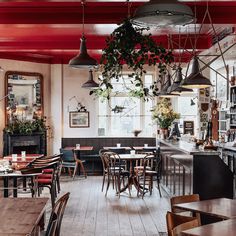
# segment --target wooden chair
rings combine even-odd
[[[75,150],[74,148],[73,153],[76,164],[75,169],[74,167],[73,180],[74,178],[76,173],[79,168],[78,168],[79,166],[82,171],[85,178],[87,178],[87,174],[84,167],[83,162],[84,164],[85,160],[81,160],[80,157],[80,150]]]
[[[174,213],[178,213],[176,214],[186,213],[186,212],[190,214],[192,213],[190,212],[188,212],[175,207],[174,205],[176,204],[187,203],[193,202],[200,201],[200,198],[198,194],[193,194],[191,195],[186,195],[173,197],[170,199],[171,207],[171,211]],[[196,218],[198,219],[199,225],[201,225],[200,213],[196,213]]]
[[[153,154],[147,154],[144,158],[140,160],[140,166],[136,166],[134,169],[134,171],[138,179],[140,185],[145,189],[145,186],[148,186],[148,189],[150,193],[150,195],[152,194],[153,186],[153,180],[155,176],[157,180],[157,187],[161,198],[160,182],[161,172],[161,157],[158,152],[154,152]],[[146,191],[142,191],[142,199],[143,197]],[[138,189],[138,193],[139,195],[139,191]]]
[[[57,181],[57,175],[56,175],[60,157],[56,159],[58,160],[56,162],[54,158],[53,157],[53,161],[47,160],[47,166],[48,167],[44,168],[42,163],[38,163],[35,165],[43,167],[42,168],[42,172],[45,170],[43,169],[52,169],[52,172],[48,174],[49,173],[43,173],[42,174],[38,176],[37,182],[38,186],[38,196],[40,196],[40,194],[43,188],[48,188],[50,192],[51,198],[52,207],[54,206],[56,197],[57,197],[56,185]]]
[[[104,153],[108,150],[102,149],[100,150],[99,151],[99,155],[101,159],[103,168],[103,176],[102,189],[102,193],[103,191],[106,177],[108,177],[108,167],[104,159]]]
[[[67,204],[69,197],[70,193],[68,192],[59,198],[55,204],[55,205],[52,210],[48,225],[45,233],[43,234],[46,236],[60,236],[60,232],[62,220],[64,214],[65,208]]]
[[[61,166],[62,164],[62,168],[67,168],[70,175],[74,179],[76,172],[77,174],[78,167],[80,167],[86,179],[87,175],[87,172],[86,174],[83,163],[85,162],[84,160],[80,160],[78,156],[80,155],[79,151],[71,150],[60,149],[60,151],[62,155],[61,157],[62,161]],[[72,167],[74,170],[72,176],[71,169]]]
[[[124,185],[125,179],[126,178],[128,178],[130,174],[129,171],[124,170],[120,157],[117,153],[111,152],[104,152],[103,154],[103,158],[105,165],[107,168],[107,174],[108,178],[106,192],[105,196],[107,196],[108,188],[109,190],[110,183],[115,184],[117,194],[120,198],[121,183],[123,182]]]
[[[171,212],[167,212],[166,216],[166,220],[167,226],[168,236],[180,236],[182,231],[190,229],[196,227],[200,226],[199,225],[198,219],[194,217],[191,217],[179,215],[176,214]]]

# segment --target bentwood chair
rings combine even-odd
[[[145,191],[147,185],[151,196],[153,188],[153,179],[156,178],[157,180],[157,187],[161,198],[160,182],[161,174],[161,157],[158,152],[156,152],[152,154],[147,154],[144,158],[140,160],[140,163],[141,165],[135,167],[134,170],[134,171],[136,175],[140,186],[142,186],[142,187],[144,191],[140,191],[142,192],[142,197],[143,199],[144,195],[147,191]],[[139,196],[140,190],[140,189],[139,188],[137,193]]]
[[[125,178],[129,179],[128,178],[130,174],[128,171],[124,170],[123,166],[122,165],[122,161],[120,158],[119,154],[112,152],[104,152],[103,154],[103,158],[105,165],[107,168],[107,174],[108,178],[106,192],[105,196],[107,196],[107,193],[111,182],[115,184],[116,191],[119,197],[120,197],[121,185],[121,183],[125,184]]]
[[[59,170],[58,169],[60,165],[60,155],[56,156],[58,157],[55,157],[43,160],[39,160],[32,164],[37,167],[41,167],[42,168],[42,174],[38,176],[37,182],[38,186],[38,194],[40,197],[40,194],[43,188],[48,188],[50,192],[52,206],[54,206],[55,200],[57,196],[56,186],[57,180],[57,174]],[[44,173],[43,171],[50,169],[53,171],[50,173]],[[47,166],[45,169],[45,165]]]
[[[193,202],[200,201],[200,198],[198,194],[194,194],[190,195],[186,195],[173,197],[170,199],[171,206],[171,210],[173,213],[180,214],[186,214],[191,215],[192,213],[185,210],[180,210],[182,209],[177,208],[174,206],[175,204],[188,203]],[[196,213],[196,217],[198,220],[199,225],[201,225],[200,213]]]
[[[55,205],[52,210],[48,225],[45,233],[44,231],[41,235],[50,236],[60,236],[60,233],[61,225],[65,209],[66,206],[69,198],[70,193],[68,192],[59,198],[55,204]]]
[[[102,188],[102,192],[103,192],[105,181],[107,176],[108,179],[108,167],[106,162],[104,158],[104,153],[108,151],[104,149],[100,149],[102,150],[99,150],[99,155],[102,163],[103,169],[103,175]]]
[[[178,215],[174,213],[170,212],[167,212],[166,216],[166,220],[167,226],[168,236],[180,236],[182,231],[194,228],[199,226],[199,223],[197,218],[193,217]]]

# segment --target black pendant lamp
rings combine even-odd
[[[212,86],[210,80],[203,76],[200,72],[200,68],[199,64],[198,59],[196,56],[193,59],[192,70],[191,74],[184,79],[181,84],[181,87],[188,88],[207,88],[211,86]]]
[[[93,89],[94,88],[98,88],[99,86],[99,84],[94,81],[93,78],[93,74],[91,68],[89,71],[89,77],[88,81],[84,83],[81,87],[84,88]]]
[[[168,92],[172,94],[177,94],[190,93],[194,91],[191,89],[186,88],[182,87],[180,87],[181,82],[183,81],[182,74],[182,68],[180,67],[178,67],[176,71],[176,76],[175,80],[171,86],[170,88],[169,86]]]
[[[179,25],[185,25],[193,22],[194,20],[194,15],[190,7],[184,4],[179,2],[176,0],[150,0],[150,1],[139,7],[137,9],[134,16],[131,20],[134,24],[141,26],[156,27],[160,26]]]
[[[170,98],[175,97],[180,95],[176,94],[172,94],[168,91],[171,86],[171,77],[169,73],[166,75],[166,82],[164,84],[163,88],[160,93],[159,96],[160,97]]]
[[[83,31],[81,41],[80,47],[80,51],[78,55],[77,55],[69,61],[69,66],[75,68],[91,68],[97,66],[97,61],[93,58],[88,55],[87,50],[86,43],[86,39],[84,35],[84,10],[85,0],[83,0],[81,1],[82,9],[82,17]]]

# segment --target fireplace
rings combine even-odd
[[[32,154],[42,154],[46,155],[46,146],[47,148],[46,141],[46,133],[34,133],[30,135],[13,134],[5,133],[4,134],[3,138],[4,144],[4,156],[9,155],[13,153],[16,154],[20,154],[22,150],[27,152],[25,153]]]

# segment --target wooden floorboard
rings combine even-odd
[[[119,199],[111,185],[108,191],[107,197],[105,197],[105,192],[101,192],[102,177],[87,176],[89,177],[87,179],[77,178],[73,181],[68,176],[63,176],[61,182],[62,191],[60,195],[68,191],[71,192],[70,198],[63,218],[61,235],[67,236],[69,232],[73,236],[105,236],[103,235],[112,236],[158,236],[160,232],[166,232],[166,226],[165,217],[166,211],[170,209],[169,202],[169,198],[163,192],[163,196],[161,199],[156,187],[152,195],[146,194],[143,199],[136,196],[136,192],[133,188],[131,197],[129,197],[128,193],[122,193]]]
[[[111,185],[105,198],[105,191],[101,192],[102,176],[88,176],[87,179],[76,177],[74,181],[68,176],[61,176],[61,192],[58,197],[67,192],[71,193],[65,212],[62,223],[61,232],[61,236],[156,236],[163,235],[162,232],[166,232],[166,226],[165,217],[166,213],[170,208],[168,196],[162,190],[163,197],[160,198],[158,191],[155,187],[152,195],[146,194],[143,199],[137,196],[135,189],[133,188],[131,192],[132,197],[129,197],[128,193],[122,193],[119,199]],[[50,197],[48,189],[44,189],[43,192],[42,197]],[[47,220],[50,215],[51,209],[51,205],[49,201],[47,209]]]

